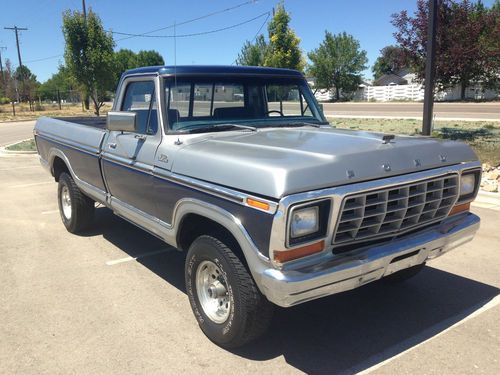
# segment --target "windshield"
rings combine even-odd
[[[312,124],[323,123],[325,120],[309,88],[304,80],[293,78],[278,78],[242,77],[222,78],[218,77],[208,78],[166,78],[165,85],[165,96],[169,127],[175,131],[182,131],[222,124],[247,125],[258,128],[308,122]]]

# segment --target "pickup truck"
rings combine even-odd
[[[478,191],[481,169],[476,154],[465,144],[419,136],[406,136],[337,129],[329,124],[302,74],[294,70],[253,67],[189,66],[140,68],[126,71],[121,78],[112,109],[105,118],[39,118],[34,130],[40,160],[58,183],[58,202],[62,221],[69,232],[76,233],[98,224],[93,221],[94,207],[98,203],[186,254],[185,271],[186,291],[195,317],[206,336],[220,346],[227,348],[240,346],[262,335],[269,326],[274,306],[288,307],[355,288],[377,280],[388,283],[403,281],[419,272],[427,262],[472,239],[481,220],[468,210]]]

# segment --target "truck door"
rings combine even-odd
[[[137,132],[110,131],[102,151],[102,163],[104,177],[111,197],[112,205],[126,206],[127,208],[139,210],[155,217],[155,202],[152,171],[156,151],[161,140],[161,132],[159,128],[157,89],[154,77],[134,77],[123,82],[114,110],[136,112]]]

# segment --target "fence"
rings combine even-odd
[[[353,97],[354,100],[365,101],[423,101],[424,97],[424,87],[419,84],[409,84],[407,85],[371,86],[362,86],[356,92]],[[499,92],[493,90],[483,89],[479,84],[466,88],[466,99],[484,100],[499,99]],[[460,100],[460,87],[458,85],[450,89],[436,93],[436,100],[441,101],[445,101]],[[317,90],[315,96],[318,101],[331,101],[334,97],[334,90]]]

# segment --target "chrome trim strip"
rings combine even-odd
[[[323,252],[296,260],[290,262],[290,264],[301,263],[307,263],[330,252],[333,247],[332,242],[333,226],[337,221],[337,219],[343,198],[349,194],[367,192],[383,188],[387,188],[402,184],[416,182],[430,178],[443,176],[447,174],[459,173],[463,170],[482,167],[480,161],[473,161],[407,174],[352,184],[295,194],[284,197],[279,202],[276,214],[274,218],[271,234],[269,253],[272,260],[273,258],[272,254],[274,250],[284,250],[287,242],[286,234],[287,232],[287,217],[291,206],[298,203],[304,203],[327,198],[332,200],[330,212],[330,220],[327,231],[327,235],[323,238],[328,245]],[[299,246],[305,246],[322,239],[319,238],[314,241],[300,244],[289,249]],[[275,263],[275,267],[279,268],[283,267],[282,265]]]
[[[143,173],[152,175],[152,172],[154,167],[147,164],[142,163],[138,162],[133,162],[129,159],[106,153],[101,154],[101,160],[105,161],[138,171]]]

